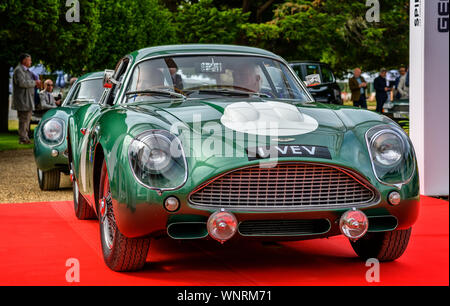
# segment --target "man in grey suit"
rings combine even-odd
[[[13,78],[13,98],[12,109],[17,110],[19,122],[19,144],[29,144],[31,142],[28,136],[32,112],[34,109],[34,98],[35,92],[34,88],[42,86],[40,80],[34,80],[31,71],[29,71],[32,62],[30,54],[23,54],[19,55],[19,65],[14,69]]]

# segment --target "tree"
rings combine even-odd
[[[273,19],[273,10],[277,4],[281,4],[285,2],[284,0],[214,0],[213,3],[215,7],[219,7],[223,9],[241,8],[243,13],[247,13],[250,12],[249,21],[253,23],[259,23]]]
[[[388,68],[397,66],[408,62],[409,54],[409,5],[407,1],[395,0],[382,3],[380,15],[380,22],[373,23],[366,21],[365,16],[368,9],[364,1],[322,0],[298,0],[291,2],[287,2],[281,5],[275,10],[274,19],[268,23],[278,29],[279,37],[273,50],[289,59],[301,59],[320,60],[331,64],[334,69],[340,74],[344,73],[355,65],[360,66],[365,70],[378,70],[381,65]]]
[[[90,71],[94,70],[113,69],[121,57],[135,50],[146,47],[157,45],[176,43],[176,35],[174,27],[172,23],[172,15],[169,10],[159,4],[157,0],[126,0],[122,1],[108,0],[104,0],[99,2],[99,12],[100,10],[99,22],[101,26],[101,30],[95,48],[95,52],[91,55],[88,66]]]
[[[243,13],[241,8],[221,9],[215,7],[212,0],[202,0],[197,3],[184,5],[178,9],[175,19],[178,36],[179,41],[185,43],[213,43],[232,44],[238,42],[242,33],[241,26],[247,22],[250,13]]]
[[[79,71],[86,61],[95,43],[98,28],[97,19],[96,1],[80,0],[80,15],[81,19],[79,23],[67,23],[65,16],[68,9],[65,5],[65,1],[54,0],[26,2],[13,0],[0,2],[0,18],[2,22],[0,30],[0,40],[1,44],[0,55],[0,132],[8,132],[8,124],[9,68],[17,64],[19,53],[26,52],[31,54],[34,63],[41,61],[53,68],[63,68],[69,71]]]

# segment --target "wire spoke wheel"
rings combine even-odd
[[[150,238],[129,238],[123,235],[117,226],[109,177],[107,170],[106,163],[103,162],[99,188],[99,212],[100,234],[103,255],[106,265],[111,269],[115,271],[132,271],[141,269],[145,264],[150,242]]]
[[[111,194],[109,188],[109,182],[104,185],[108,184],[105,191],[106,193],[102,199],[101,208],[101,212],[103,228],[103,233],[106,244],[109,249],[112,249],[115,233],[117,228],[113,210],[111,198]],[[105,180],[108,180],[107,175]]]

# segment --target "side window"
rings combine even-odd
[[[321,66],[322,77],[323,83],[333,83],[335,80],[334,76],[330,69],[326,66]]]
[[[110,89],[107,97],[105,103],[109,105],[112,105],[116,96],[119,92],[120,89],[122,85],[123,79],[129,63],[129,58],[124,58],[119,61],[119,62],[116,67],[115,71],[112,78],[118,83],[114,84],[111,89]]]
[[[78,83],[74,89],[69,99],[67,104],[70,105],[72,105],[74,100],[76,99],[80,90],[80,84],[82,83]]]
[[[307,65],[306,66],[306,76],[309,75],[320,74],[319,65],[309,64]]]
[[[80,102],[91,102],[98,103],[103,92],[102,79],[91,79],[89,80],[84,80],[78,84],[71,98],[71,104],[77,101]]]

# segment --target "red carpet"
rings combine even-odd
[[[75,218],[71,202],[61,202],[0,205],[0,285],[66,285],[66,259],[78,258],[80,266],[80,285],[381,285],[449,285],[449,207],[448,202],[422,196],[422,207],[418,222],[413,229],[412,239],[405,254],[395,262],[380,264],[380,283],[366,283],[365,276],[368,267],[356,257],[347,240],[342,237],[298,242],[288,242],[265,247],[259,243],[226,243],[222,246],[213,241],[177,241],[166,239],[154,241],[150,248],[148,261],[143,271],[131,273],[118,273],[110,271],[105,265],[101,255],[98,225],[97,221],[80,221]]]

